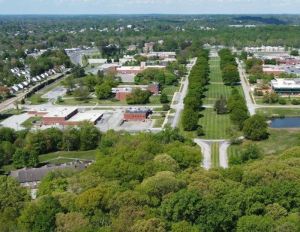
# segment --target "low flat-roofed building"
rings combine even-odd
[[[263,65],[263,72],[267,74],[280,75],[280,74],[285,72],[285,68],[283,66],[275,65]]]
[[[133,90],[133,88],[129,87],[120,87],[116,88],[112,88],[112,93],[116,94],[115,95],[115,98],[120,101],[125,101],[127,97],[127,96],[131,94]]]
[[[68,169],[78,171],[82,171],[92,163],[92,161],[81,161],[77,160],[75,161],[58,165],[47,165],[37,168],[25,168],[13,171],[11,171],[10,176],[14,177],[20,184],[22,186],[31,189],[31,194],[32,200],[36,198],[37,187],[40,182],[48,173],[59,170],[66,170]]]
[[[152,113],[150,109],[146,108],[127,108],[124,114],[124,121],[145,121],[151,113]]]
[[[280,79],[280,78],[271,81],[271,86],[273,90],[274,91],[278,93],[293,94],[299,94],[300,92],[300,78],[290,79]]]
[[[88,63],[92,65],[100,64],[98,65],[103,64],[107,63],[107,59],[88,59]]]
[[[57,107],[53,108],[49,108],[51,109],[47,110],[47,114],[44,115],[42,121],[44,125],[54,125],[56,124],[61,125],[65,125],[67,120],[69,119],[76,114],[77,114],[78,110],[76,107]]]
[[[141,55],[146,57],[149,58],[154,57],[158,57],[160,59],[172,58],[176,58],[176,52],[151,52],[149,53],[142,53]]]
[[[79,112],[72,117],[68,120],[66,122],[67,125],[77,125],[84,121],[87,121],[94,124],[95,125],[103,117],[104,111],[94,110],[93,111]]]
[[[118,74],[135,74],[135,75],[143,71],[144,69],[140,66],[121,66],[123,67],[118,67],[116,70]]]

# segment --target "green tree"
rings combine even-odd
[[[74,98],[75,96],[78,100],[83,101],[87,100],[89,96],[90,92],[89,94],[89,89],[87,87],[83,86],[84,87],[79,87],[74,90]]]
[[[78,150],[79,150],[80,146],[80,132],[77,128],[71,127],[69,128],[68,128],[63,132],[62,145],[63,150],[69,151]]]
[[[134,89],[130,95],[126,98],[127,103],[130,104],[145,104],[149,103],[149,99],[151,95],[152,94],[148,91],[141,90],[140,88],[136,88],[138,89]]]
[[[16,149],[14,144],[11,143],[7,141],[4,141],[0,143],[0,168],[3,165],[10,164],[8,163],[12,160],[13,154],[14,154]]]
[[[174,193],[168,198],[163,201],[161,207],[161,211],[163,216],[168,220],[170,220],[175,222],[186,221],[192,223],[196,222],[197,218],[200,216],[203,206],[203,201],[201,197],[196,191],[183,189],[176,193]]]
[[[26,232],[50,232],[55,231],[55,226],[56,214],[62,212],[62,208],[57,199],[51,196],[46,196],[36,201],[31,203],[23,210],[19,219],[20,230]]]
[[[35,151],[29,151],[25,149],[17,149],[13,156],[13,163],[16,168],[29,167],[35,167],[39,164],[38,155]]]
[[[192,224],[186,221],[179,221],[181,222],[173,223],[172,226],[172,230],[170,231],[175,232],[188,232],[186,231],[193,232],[198,232],[202,231],[195,225],[192,225]]]
[[[198,127],[198,123],[199,117],[198,112],[196,112],[192,109],[187,108],[186,110],[185,108],[182,114],[182,121],[183,129],[186,131],[192,131],[197,129]]]
[[[290,53],[291,56],[299,56],[299,51],[297,50],[292,50]]]
[[[85,122],[87,123],[83,123],[79,126],[80,136],[80,150],[90,150],[94,149],[98,146],[100,139],[100,133],[98,129],[93,125],[91,123]]]
[[[105,82],[101,84],[96,86],[95,89],[97,98],[100,99],[108,99],[112,94],[112,86],[107,82]]]
[[[227,112],[227,102],[223,95],[221,95],[221,97],[215,102],[214,109],[217,113],[218,114],[226,114]]]
[[[156,175],[145,179],[144,179],[139,188],[140,191],[145,193],[152,197],[156,200],[161,200],[163,196],[169,193],[178,191],[179,190],[184,187],[185,183],[180,180],[176,179],[174,172],[164,171],[163,172],[159,172],[155,174]]]
[[[56,232],[78,232],[89,231],[88,229],[89,225],[89,221],[88,219],[84,217],[84,215],[78,212],[70,212],[70,213],[63,214],[65,213],[58,213],[56,216]]]
[[[268,131],[267,133],[268,125],[264,117],[260,115],[254,115],[245,121],[243,128],[243,131],[246,138],[257,141],[258,140],[262,140],[267,138],[268,136]]]
[[[272,219],[268,217],[259,216],[253,215],[249,215],[251,216],[245,216],[240,218],[237,225],[237,232],[248,232],[252,231],[259,232],[269,232],[274,231],[274,223]]]
[[[160,97],[160,101],[162,104],[167,103],[169,102],[168,97],[165,93],[162,93]]]
[[[132,230],[132,231],[141,232],[164,232],[168,231],[166,230],[164,222],[161,219],[157,218],[152,218],[147,220],[145,219],[139,220],[133,225]]]
[[[4,176],[0,176],[0,231],[18,231],[16,227],[17,223],[17,219],[26,202],[28,202],[30,198],[25,188],[21,187],[17,181],[10,177]]]

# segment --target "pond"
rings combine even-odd
[[[300,128],[300,117],[287,117],[285,118],[276,118],[271,120],[270,127],[273,128]]]

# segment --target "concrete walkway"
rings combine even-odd
[[[220,162],[219,164],[221,168],[228,168],[229,164],[228,166],[228,155],[227,150],[228,152],[228,148],[230,145],[231,144],[227,141],[222,141],[224,142],[220,142],[219,151],[219,162]]]
[[[243,90],[246,102],[247,107],[249,112],[251,116],[255,114],[256,109],[256,105],[253,102],[252,98],[250,94],[251,90],[250,86],[247,80],[246,74],[242,66],[242,65],[241,61],[237,59],[238,69],[240,75],[241,83]]]
[[[211,144],[208,142],[204,141],[200,139],[194,139],[194,142],[199,146],[200,146],[202,153],[203,157],[203,161],[202,166],[204,169],[209,170],[211,167]]]

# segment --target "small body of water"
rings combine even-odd
[[[287,117],[285,118],[276,118],[271,120],[270,127],[273,128],[300,128],[300,117]]]

